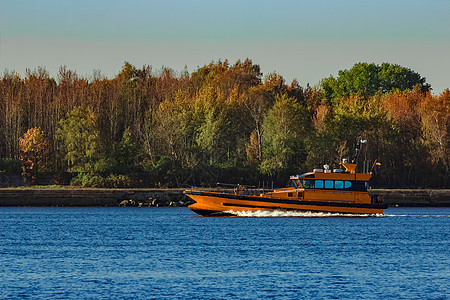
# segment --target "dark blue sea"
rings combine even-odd
[[[450,208],[392,208],[385,210],[385,216],[365,217],[293,215],[265,214],[242,217],[200,217],[186,208],[0,208],[0,299],[26,298],[37,299],[118,299],[128,298],[147,299],[253,299],[260,298],[289,299],[307,298],[338,299],[371,299],[390,298],[413,299],[450,299]]]

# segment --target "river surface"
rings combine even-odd
[[[316,217],[306,214],[289,215],[277,214],[258,214],[241,217],[200,217],[186,208],[0,208],[0,298],[65,299],[121,299],[125,298],[164,299],[244,299],[264,298],[285,299],[311,298],[366,299],[394,298],[411,299],[450,299],[450,208],[392,208],[385,210],[385,216],[369,217],[324,216]]]

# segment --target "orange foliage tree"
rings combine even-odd
[[[36,179],[38,172],[43,171],[45,167],[45,162],[49,153],[49,146],[43,132],[38,126],[34,128],[30,128],[24,135],[25,136],[19,138],[19,156],[22,167],[22,175],[24,179],[27,183],[34,183]]]
[[[424,142],[428,149],[432,163],[437,167],[442,167],[446,175],[445,177],[448,178],[450,166],[450,90],[446,89],[440,96],[428,96],[422,104],[420,112],[421,116],[422,134]]]

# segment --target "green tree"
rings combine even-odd
[[[188,100],[182,97],[178,97],[173,101],[167,100],[160,103],[155,114],[154,124],[154,128],[152,133],[155,150],[160,156],[164,156],[170,160],[182,162],[182,165],[186,165],[195,164],[197,160],[195,157],[190,155],[192,149],[195,144],[196,133],[195,128],[196,119],[193,113],[193,109]]]
[[[378,89],[383,93],[389,92],[397,89],[403,91],[411,91],[417,86],[419,86],[421,92],[424,93],[428,92],[431,88],[430,84],[426,83],[426,78],[408,68],[395,64],[384,63],[378,67],[378,71],[379,85]]]
[[[136,169],[136,162],[138,151],[134,141],[134,139],[130,128],[126,128],[124,132],[121,140],[113,146],[111,158],[112,158],[113,169],[118,172],[129,172]]]
[[[209,164],[214,165],[228,163],[238,158],[243,159],[240,155],[244,155],[245,151],[239,147],[239,140],[245,136],[245,126],[246,118],[242,115],[244,98],[239,92],[236,86],[232,93],[227,97],[217,89],[215,90],[211,88],[202,90],[196,98],[196,113],[198,116],[198,133],[196,141],[204,156],[209,162]]]
[[[417,73],[408,68],[394,64],[384,63],[380,66],[373,63],[357,63],[349,70],[340,70],[337,78],[331,76],[322,80],[322,85],[325,96],[328,101],[336,102],[340,99],[352,96],[360,96],[367,99],[367,98],[376,94],[377,92],[384,93],[398,89],[401,91],[412,91],[416,85],[420,86],[421,91],[424,93],[430,90],[431,86],[427,83],[425,78],[422,77]]]
[[[289,172],[299,172],[305,160],[305,144],[304,142],[307,137],[308,130],[309,125],[308,114],[305,108],[294,99],[284,94],[276,97],[276,101],[273,107],[269,111],[263,123],[264,132],[263,139],[263,159],[260,166],[262,172],[272,176],[276,175],[285,176]]]
[[[334,162],[339,162],[339,156],[338,154],[341,143],[344,143],[351,148],[354,144],[358,136],[361,136],[371,142],[366,147],[365,153],[368,153],[369,148],[377,145],[377,136],[391,124],[386,120],[386,113],[384,110],[379,97],[372,97],[367,100],[357,97],[351,97],[340,102],[335,108],[331,118],[328,123],[327,128],[328,135],[330,139],[329,144],[334,148],[334,156],[329,158]]]
[[[351,158],[353,147],[357,138],[361,136],[369,141],[364,150],[360,163],[365,162],[372,162],[376,159],[382,159],[381,155],[384,155],[386,146],[385,141],[386,137],[390,135],[392,127],[392,123],[387,120],[386,114],[382,104],[382,99],[378,96],[371,97],[367,100],[361,97],[356,96],[345,99],[342,99],[335,107],[331,107],[324,104],[318,106],[312,119],[314,131],[307,144],[308,154],[307,164],[310,169],[325,164],[333,164],[337,168],[342,158]]]
[[[96,114],[89,108],[78,106],[68,113],[66,119],[60,120],[60,127],[57,133],[62,143],[62,150],[69,167],[69,171],[82,173],[93,172],[98,169],[101,163],[101,159],[104,159],[100,137],[100,132],[98,128],[98,119]]]

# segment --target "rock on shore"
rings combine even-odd
[[[107,189],[85,188],[62,188],[56,189],[36,188],[2,188],[0,191],[0,206],[45,206],[49,207],[54,206],[94,206],[113,206],[136,207],[150,207],[187,206],[193,202],[183,194],[184,189]]]

